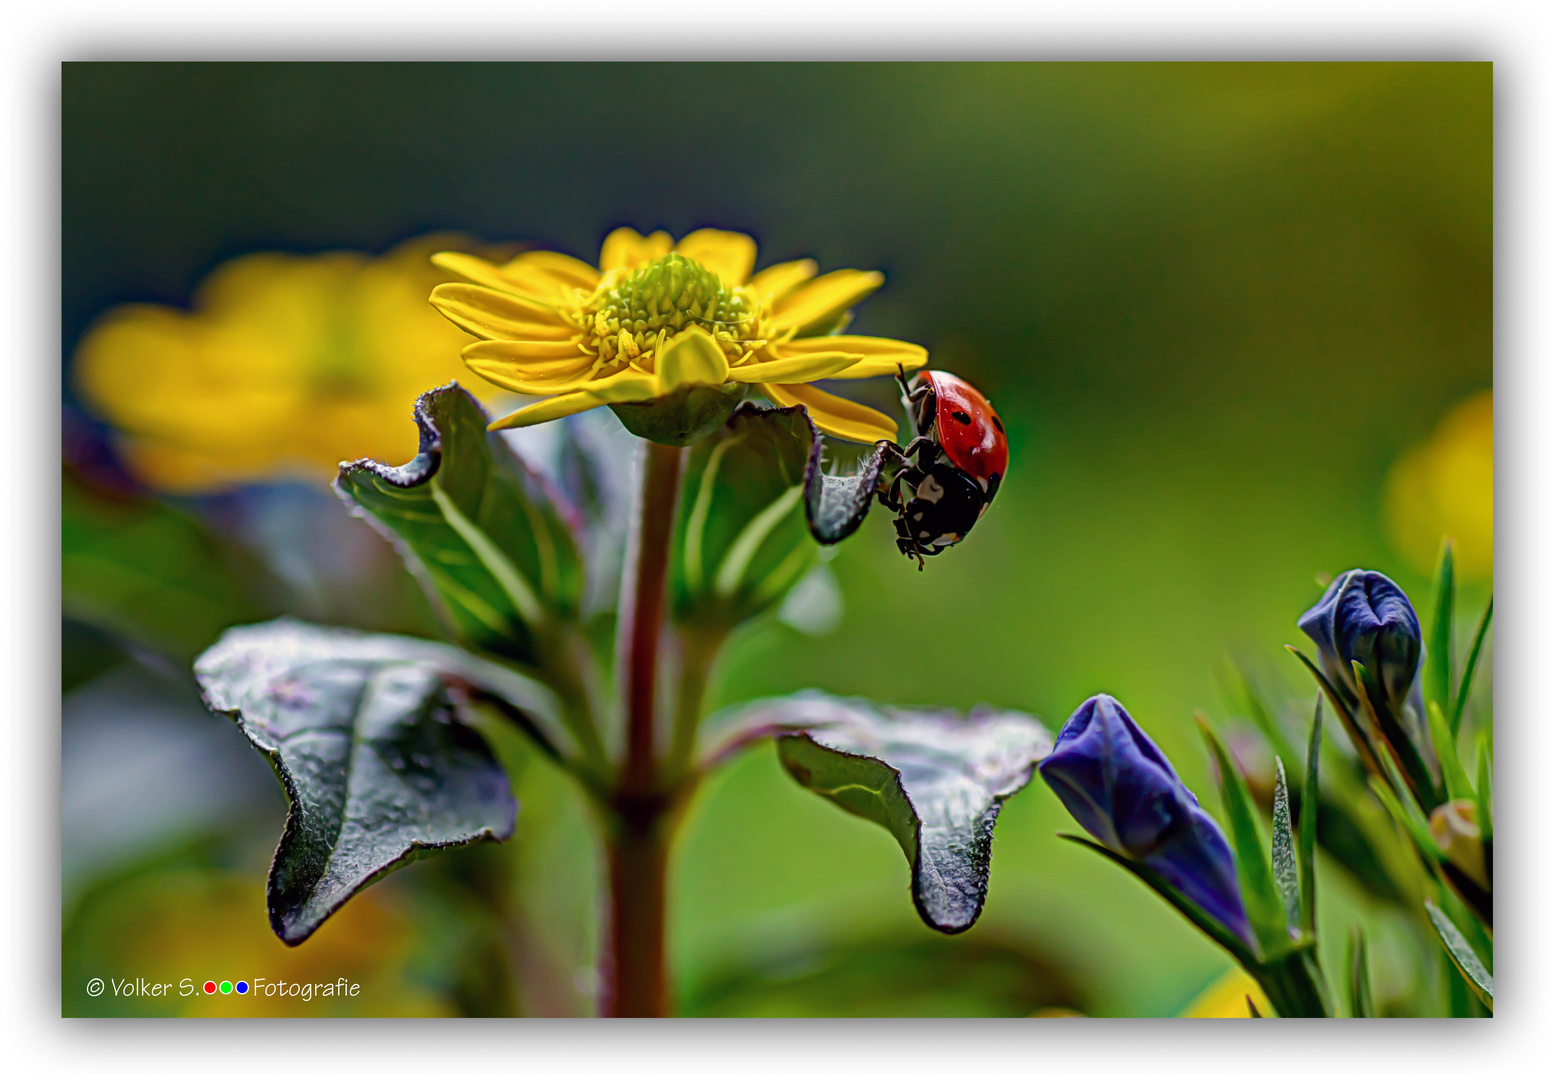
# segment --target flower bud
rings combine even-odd
[[[1247,942],[1253,940],[1240,891],[1235,860],[1224,833],[1180,780],[1168,760],[1116,700],[1105,694],[1089,698],[1064,724],[1051,754],[1038,766],[1041,774],[1076,820],[1101,843],[1144,864]]]
[[[1490,888],[1474,801],[1466,799],[1455,799],[1436,807],[1431,813],[1429,825],[1432,837],[1446,858],[1482,888]]]
[[[1382,700],[1373,700],[1373,706],[1401,719],[1405,716],[1404,708],[1419,669],[1422,651],[1420,623],[1410,602],[1401,589],[1382,573],[1355,569],[1334,579],[1320,601],[1302,616],[1297,625],[1317,644],[1324,672],[1350,705],[1359,704],[1361,691],[1351,664],[1358,661],[1377,685]]]
[[[723,426],[744,398],[745,385],[726,381],[730,369],[726,356],[714,337],[697,326],[671,337],[656,353],[655,395],[650,398],[615,402],[610,406],[627,429],[639,438],[679,448],[697,441]]]

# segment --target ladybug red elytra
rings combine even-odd
[[[881,504],[895,511],[899,551],[923,564],[923,557],[935,555],[961,541],[991,503],[1007,471],[1008,445],[1002,422],[986,397],[962,379],[943,371],[922,371],[909,383],[899,368],[898,378],[915,438],[904,448],[887,443],[902,465],[889,479],[883,477],[875,493]]]

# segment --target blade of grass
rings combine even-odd
[[[1487,603],[1485,611],[1480,621],[1460,682],[1451,717],[1451,731],[1456,736],[1460,728],[1483,644],[1492,618],[1493,596]]]
[[[1284,907],[1259,833],[1253,802],[1245,781],[1224,745],[1201,714],[1196,721],[1219,767],[1222,797],[1237,862],[1238,873],[1249,918],[1261,942],[1268,946],[1289,942],[1284,916]]]
[[[1460,759],[1455,738],[1449,728],[1448,723],[1437,703],[1433,701],[1427,705],[1430,733],[1441,769],[1447,796],[1451,799],[1474,799],[1474,790]]]
[[[1493,979],[1460,930],[1431,900],[1427,898],[1425,905],[1429,916],[1456,968],[1486,1006],[1493,1009]]]
[[[1347,706],[1341,695],[1319,668],[1303,653],[1295,647],[1286,643],[1285,648],[1300,660],[1317,682],[1346,731],[1365,769],[1373,775],[1383,775],[1377,760],[1377,752],[1369,735],[1356,720],[1352,710]]]
[[[1348,973],[1351,1016],[1357,1018],[1370,1018],[1375,1016],[1369,979],[1369,967],[1367,947],[1363,933],[1358,927],[1351,930],[1348,944],[1346,965]]]
[[[1297,846],[1301,877],[1300,907],[1301,911],[1301,927],[1307,934],[1315,936],[1315,905],[1316,883],[1315,857],[1317,830],[1317,818],[1321,797],[1319,783],[1319,768],[1322,733],[1322,695],[1317,698],[1313,725],[1308,745],[1306,773],[1302,794],[1302,802]]]
[[[1440,851],[1430,833],[1428,824],[1412,803],[1406,805],[1386,782],[1373,777],[1370,783],[1373,793],[1399,825],[1404,828],[1414,842],[1421,857],[1431,866],[1441,859]]]
[[[1390,710],[1376,708],[1381,695],[1375,681],[1365,667],[1357,661],[1351,661],[1356,681],[1361,690],[1360,699],[1366,715],[1384,743],[1380,757],[1385,759],[1396,759],[1411,792],[1421,806],[1436,806],[1442,801],[1435,781],[1426,766],[1413,739]],[[1388,760],[1390,767],[1394,761]]]
[[[1287,925],[1294,928],[1300,925],[1300,892],[1294,838],[1291,822],[1289,794],[1282,760],[1275,756],[1276,773],[1273,815],[1273,833],[1271,855],[1273,875],[1283,901]]]
[[[1493,823],[1492,810],[1491,748],[1489,732],[1481,730],[1477,739],[1477,782],[1475,793],[1477,823],[1479,827],[1482,841],[1488,844],[1492,836]]]
[[[1433,592],[1433,614],[1427,648],[1425,688],[1427,700],[1438,704],[1445,710],[1452,706],[1452,654],[1455,596],[1454,573],[1454,546],[1451,537],[1443,537]]]

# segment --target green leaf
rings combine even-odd
[[[884,444],[877,444],[871,453],[860,461],[858,471],[853,473],[825,473],[821,459],[824,443],[817,438],[806,472],[806,516],[812,535],[821,544],[835,544],[856,532],[872,505],[887,453]]]
[[[732,626],[759,614],[779,601],[817,562],[820,551],[806,529],[803,502],[806,469],[817,438],[803,406],[769,410],[746,402],[720,428],[691,448],[682,480],[670,569],[672,605],[676,621]]]
[[[1461,726],[1481,651],[1492,618],[1493,596],[1487,603],[1486,609],[1479,623],[1471,650],[1462,675],[1454,704],[1451,720],[1451,731],[1456,736]]]
[[[1253,801],[1243,778],[1220,739],[1201,716],[1197,723],[1219,767],[1223,803],[1236,857],[1238,874],[1250,922],[1265,948],[1288,946],[1290,940],[1286,927],[1284,902],[1276,885],[1257,825]]]
[[[61,487],[62,603],[65,614],[184,661],[191,660],[229,625],[261,618],[275,611],[259,595],[268,578],[260,564],[189,514],[148,498],[100,493],[66,469]]]
[[[371,635],[283,620],[229,630],[194,667],[209,706],[232,717],[248,740],[269,760],[286,791],[291,809],[269,873],[268,904],[272,928],[290,946],[304,941],[355,893],[426,851],[512,836],[517,808],[508,781],[482,736],[460,720],[458,705],[466,688],[492,682],[507,695],[523,698],[505,674],[447,646],[391,635]]]
[[[1456,740],[1451,732],[1447,721],[1437,703],[1433,701],[1427,704],[1429,728],[1437,758],[1440,764],[1448,799],[1473,799],[1474,789],[1460,760]]]
[[[1317,682],[1346,731],[1364,767],[1370,772],[1379,774],[1378,751],[1366,729],[1358,723],[1354,713],[1342,696],[1320,669],[1299,649],[1288,644],[1284,648],[1300,660]]]
[[[1426,659],[1425,688],[1426,700],[1437,704],[1444,710],[1452,705],[1452,657],[1455,596],[1453,541],[1444,537],[1433,593],[1433,616],[1429,634]]]
[[[1493,1010],[1493,979],[1460,930],[1431,900],[1427,898],[1425,905],[1430,919],[1455,966],[1485,1005]]]
[[[1431,836],[1428,823],[1407,792],[1401,798],[1386,780],[1373,776],[1369,783],[1373,793],[1396,822],[1405,829],[1428,866],[1437,863],[1441,858],[1440,850]],[[1387,762],[1391,775],[1401,781],[1391,761]]]
[[[1365,937],[1359,928],[1352,928],[1348,943],[1346,967],[1348,972],[1351,1016],[1357,1018],[1370,1018],[1376,1016],[1370,985],[1368,951]]]
[[[1295,927],[1301,924],[1300,887],[1286,778],[1282,760],[1276,755],[1276,777],[1273,814],[1273,834],[1271,858],[1273,874],[1283,902],[1288,926]]]
[[[1302,804],[1297,846],[1300,869],[1300,925],[1307,934],[1316,936],[1316,849],[1319,815],[1322,799],[1319,781],[1320,756],[1322,740],[1322,700],[1320,695],[1316,703],[1313,724],[1308,744],[1306,771],[1302,794]]]
[[[1475,789],[1476,817],[1483,843],[1488,846],[1493,836],[1491,750],[1490,733],[1482,730],[1477,737],[1477,783]]]
[[[1132,873],[1175,908],[1194,925],[1234,957],[1245,968],[1252,972],[1260,966],[1261,960],[1245,943],[1152,869],[1086,837],[1060,833],[1060,838],[1088,848],[1102,855]]]
[[[861,699],[840,699],[812,691],[745,706],[733,727],[774,732],[782,765],[799,783],[851,813],[884,826],[898,842],[912,867],[912,895],[919,914],[929,926],[950,934],[968,929],[980,915],[987,887],[992,832],[1003,801],[1030,782],[1038,762],[1052,750],[1052,737],[1036,719],[1021,713],[979,708],[966,717],[952,712],[885,708]]]
[[[1374,730],[1381,733],[1383,744],[1378,751],[1379,759],[1391,776],[1398,777],[1398,770],[1394,769],[1394,757],[1401,769],[1403,782],[1398,789],[1401,793],[1408,790],[1422,807],[1439,805],[1441,798],[1436,782],[1427,768],[1413,738],[1389,709],[1376,707],[1382,699],[1381,692],[1374,678],[1360,662],[1351,661],[1360,694],[1361,705]]]
[[[539,478],[512,453],[500,435],[486,432],[486,416],[469,392],[452,383],[422,395],[413,414],[421,434],[420,452],[409,464],[393,468],[369,459],[343,465],[334,487],[355,513],[368,519],[394,543],[460,639],[476,648],[528,664],[540,664],[550,625],[575,617],[582,587],[582,563],[574,534]]]

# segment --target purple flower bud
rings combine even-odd
[[[1360,662],[1381,691],[1382,700],[1372,702],[1379,710],[1385,708],[1401,719],[1420,665],[1422,647],[1420,622],[1409,600],[1400,588],[1382,573],[1355,569],[1334,579],[1320,601],[1302,616],[1297,625],[1317,644],[1323,671],[1353,706],[1361,700],[1351,662]]]
[[[1041,774],[1076,820],[1099,842],[1148,866],[1214,918],[1250,943],[1254,940],[1242,900],[1234,855],[1220,827],[1183,784],[1168,760],[1115,699],[1102,693],[1087,700],[1065,723],[1049,756],[1038,766]]]

